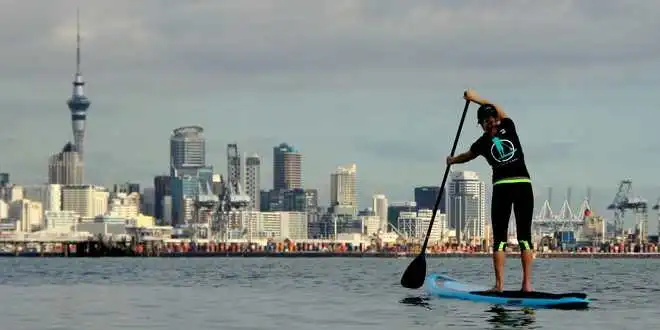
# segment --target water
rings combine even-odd
[[[599,260],[577,259],[568,260],[536,259],[535,289],[550,291],[586,291],[594,301],[589,311],[564,311],[538,310],[531,315],[519,310],[499,311],[486,304],[423,297],[421,290],[402,289],[398,283],[400,275],[411,259],[331,258],[301,259],[270,258],[122,259],[76,259],[2,258],[0,262],[0,321],[3,329],[64,329],[68,330],[87,329],[99,330],[114,329],[342,329],[557,329],[578,327],[582,329],[624,329],[657,327],[658,301],[660,294],[660,263],[656,260]],[[428,259],[429,269],[445,271],[461,279],[488,284],[492,281],[489,259]],[[512,289],[519,287],[519,261],[510,258],[507,263],[507,286]]]

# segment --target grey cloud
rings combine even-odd
[[[117,0],[111,2],[89,1],[82,4],[86,51],[98,67],[102,64],[106,71],[123,69],[186,71],[255,75],[290,73],[309,74],[348,72],[355,70],[417,70],[504,69],[527,68],[548,69],[562,65],[578,66],[602,64],[609,65],[655,60],[659,51],[653,35],[659,26],[654,14],[660,3],[638,0],[634,5],[613,1],[563,1],[541,2],[511,1],[491,4],[480,1],[301,1],[279,1],[263,0],[178,2]],[[6,5],[2,17],[5,32],[0,35],[0,43],[13,45],[6,56],[18,60],[26,49],[35,52],[56,51],[70,53],[74,38],[74,1],[41,2],[38,12],[30,2],[16,1]],[[31,63],[34,69],[44,70],[48,63]],[[20,65],[16,69],[31,69]],[[5,31],[18,31],[17,35]]]

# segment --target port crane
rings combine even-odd
[[[612,203],[606,209],[614,211],[614,237],[619,236],[623,237],[624,232],[623,227],[623,222],[626,209],[627,210],[632,210],[635,215],[636,229],[636,233],[638,240],[642,241],[646,239],[648,224],[648,204],[646,200],[638,197],[631,197],[632,191],[632,180],[627,179],[621,181],[619,185],[618,190]]]
[[[246,209],[249,204],[250,199],[248,195],[244,194],[242,185],[243,163],[238,150],[237,144],[233,143],[227,145],[227,158],[228,170],[227,181],[224,180],[223,176],[220,176],[220,183],[218,208],[216,213],[218,218],[217,223],[217,229],[223,232],[224,239],[231,238],[233,232],[239,231],[238,235],[242,237],[246,234],[246,230],[250,233],[250,225],[241,219],[237,219],[236,216],[241,217],[245,216],[242,212],[238,212]]]
[[[658,215],[658,234],[660,237],[660,199],[659,197],[656,203],[653,207],[652,209],[657,211]]]

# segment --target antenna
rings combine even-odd
[[[81,42],[80,33],[80,21],[79,8],[77,8],[76,14],[77,26],[76,24],[77,30],[77,40],[76,61],[76,73],[79,74],[81,73],[80,67],[81,61],[81,55],[80,46]]]

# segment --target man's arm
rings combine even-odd
[[[495,108],[498,113],[498,115],[501,119],[508,118],[508,115],[503,111],[501,107],[494,103],[490,102],[486,99],[479,96],[474,90],[468,89],[465,93],[465,97],[470,101],[476,103],[480,105],[487,104],[492,104]]]
[[[468,162],[476,158],[478,155],[469,150],[465,152],[454,157],[452,157],[452,164],[459,164]]]

